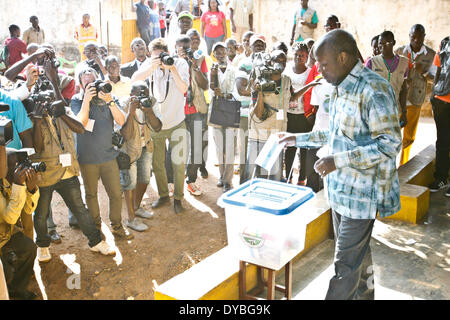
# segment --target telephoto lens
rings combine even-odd
[[[174,64],[174,58],[167,53],[166,52],[162,52],[159,57],[160,58],[162,63],[166,65],[171,66]]]
[[[96,80],[94,83],[94,85],[97,91],[97,95],[100,92],[106,93],[110,93],[112,91],[112,87],[111,84],[105,82],[101,80]]]

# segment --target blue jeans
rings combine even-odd
[[[151,176],[152,152],[147,151],[146,147],[143,147],[142,152],[140,158],[131,164],[130,168],[125,170],[121,170],[120,173],[121,184],[123,191],[128,190],[134,190],[138,181],[143,184],[149,184]]]
[[[83,202],[81,195],[80,185],[78,177],[75,176],[71,178],[62,180],[51,186],[39,188],[40,196],[34,217],[34,225],[36,233],[36,244],[40,247],[49,247],[51,242],[47,227],[47,220],[49,213],[49,209],[52,198],[53,192],[56,191],[60,194],[66,204],[75,216],[84,235],[88,238],[90,247],[97,245],[101,240],[100,230],[97,230],[91,215]]]
[[[215,43],[222,42],[224,41],[224,36],[226,35],[222,35],[218,37],[212,38],[205,35],[204,39],[205,39],[207,47],[208,55],[211,55],[212,49]]]

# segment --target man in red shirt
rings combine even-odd
[[[20,35],[20,28],[16,25],[13,24],[9,26],[10,38],[5,39],[4,45],[8,47],[9,51],[9,67],[18,61],[22,60],[22,54],[26,54],[27,52],[27,46],[25,42],[23,40],[19,39]]]

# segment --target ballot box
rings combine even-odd
[[[315,196],[311,188],[263,179],[253,179],[222,195],[218,200],[218,205],[225,209],[228,244],[238,259],[277,271],[304,249],[306,228],[306,220],[303,216],[302,208],[305,203]]]

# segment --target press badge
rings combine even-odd
[[[88,119],[88,122],[85,128],[87,131],[92,132],[94,127],[95,120],[91,119]]]
[[[67,167],[71,166],[71,155],[70,153],[67,153],[59,155],[59,162],[61,163],[62,167]]]
[[[284,111],[283,109],[279,109],[276,115],[276,120],[284,120]]]

